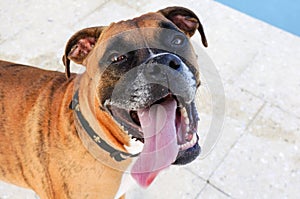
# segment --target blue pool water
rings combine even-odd
[[[235,9],[247,14],[251,16],[266,22],[272,25],[282,29],[291,33],[295,35],[300,36],[300,0],[214,0]]]

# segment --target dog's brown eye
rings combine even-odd
[[[126,55],[113,54],[110,59],[110,60],[112,63],[116,63],[127,59]]]
[[[183,37],[178,35],[179,36],[177,36],[173,39],[171,43],[174,45],[182,45],[184,41],[184,38]]]

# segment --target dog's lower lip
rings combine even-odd
[[[196,159],[196,158],[201,152],[201,148],[198,143],[199,138],[198,135],[196,135],[197,139],[196,143],[191,147],[185,150],[183,150],[179,151],[178,155],[173,165],[184,165],[189,163]]]

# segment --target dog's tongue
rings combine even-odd
[[[144,135],[144,147],[140,155],[135,163],[132,168],[131,173],[133,177],[138,183],[141,187],[148,187],[152,182],[160,171],[165,168],[171,165],[176,159],[179,149],[177,143],[176,128],[175,123],[177,103],[174,99],[168,99],[162,103],[153,105],[149,108],[137,111],[139,118]]]

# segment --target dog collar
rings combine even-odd
[[[136,157],[140,154],[139,153],[135,154],[125,153],[127,152],[120,151],[116,149],[111,146],[96,133],[89,124],[87,120],[85,119],[80,110],[78,90],[77,90],[74,95],[72,101],[70,105],[70,109],[71,109],[75,112],[76,116],[79,121],[81,125],[85,131],[94,142],[102,149],[109,153],[112,158],[119,162],[125,160],[129,158]]]

